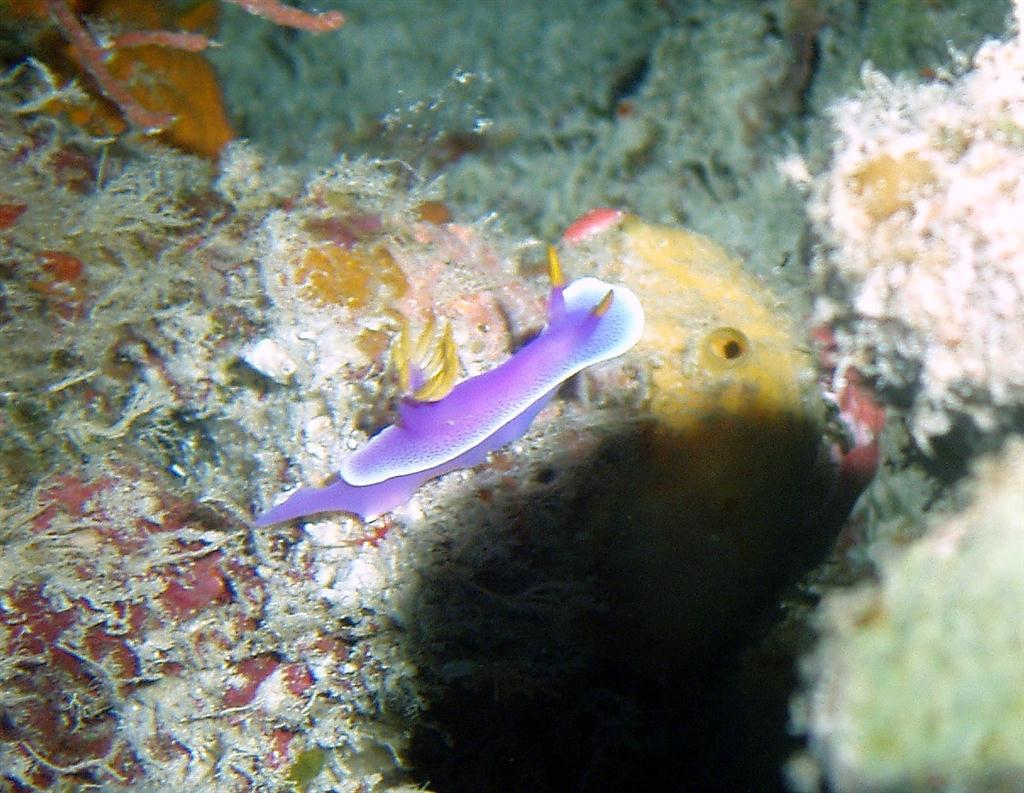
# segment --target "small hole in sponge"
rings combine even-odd
[[[733,359],[739,357],[742,353],[741,345],[735,340],[731,339],[723,343],[720,353],[727,359]]]
[[[732,364],[743,358],[749,350],[749,342],[746,336],[736,328],[728,327],[723,327],[710,332],[705,341],[705,346],[711,357],[721,363]]]
[[[534,478],[537,483],[546,485],[552,483],[556,477],[556,473],[555,469],[546,466],[535,474]]]

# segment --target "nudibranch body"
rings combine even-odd
[[[587,276],[565,286],[557,258],[552,250],[550,258],[553,285],[549,297],[547,326],[540,334],[498,367],[455,385],[447,395],[430,402],[406,398],[399,407],[399,419],[342,462],[339,481],[323,488],[302,488],[258,518],[254,525],[263,526],[324,511],[348,512],[368,521],[404,503],[423,483],[450,471],[479,464],[488,454],[522,435],[562,382],[590,365],[622,355],[640,339],[645,318],[639,301],[631,290]]]

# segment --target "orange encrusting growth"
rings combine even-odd
[[[112,74],[124,81],[141,104],[149,109],[172,114],[175,119],[171,126],[157,137],[183,150],[214,158],[235,135],[228,120],[214,69],[201,53],[150,45],[117,50],[109,63]],[[125,26],[196,31],[213,34],[217,26],[218,5],[210,0],[204,0],[185,14],[173,17],[165,6],[141,0],[106,0],[100,7],[105,18],[124,22]]]
[[[50,250],[40,251],[40,256],[43,261],[43,268],[55,281],[67,283],[78,281],[83,276],[84,266],[82,260],[76,256],[62,251]]]
[[[868,161],[852,175],[850,187],[864,199],[864,208],[869,217],[875,222],[884,220],[900,210],[910,208],[919,194],[935,181],[935,173],[930,165],[913,153],[896,158],[885,153]]]
[[[419,220],[435,225],[441,225],[451,222],[453,218],[450,208],[443,201],[431,200],[421,202],[414,209]]]
[[[13,227],[21,216],[27,209],[27,205],[18,203],[0,203],[0,230],[6,230]]]
[[[352,309],[362,309],[372,304],[384,307],[403,296],[409,287],[403,272],[385,246],[378,246],[370,250],[350,249],[330,244],[307,249],[295,270],[295,281],[300,286],[305,297],[323,306],[336,305]]]
[[[105,66],[139,106],[152,114],[172,116],[173,120],[157,137],[167,143],[186,151],[213,159],[234,136],[225,110],[214,70],[202,53],[155,45],[120,47],[115,43],[105,61]],[[81,63],[82,53],[55,30],[44,30],[37,38],[33,55],[48,66],[65,83],[76,80],[87,90],[89,102],[76,105],[63,100],[52,100],[45,108],[49,114],[67,116],[72,123],[97,136],[119,135],[129,129],[123,110],[105,96]],[[82,0],[63,4],[75,13],[118,31],[130,32],[163,30],[211,35],[216,31],[219,6],[214,0],[200,0],[183,13],[170,4],[140,0]],[[42,0],[18,0],[7,5],[0,13],[12,20],[45,19],[48,13]]]

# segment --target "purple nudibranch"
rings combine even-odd
[[[254,524],[259,527],[321,512],[344,511],[368,521],[405,503],[423,483],[450,471],[483,463],[489,453],[522,436],[561,383],[587,366],[622,355],[640,339],[645,318],[637,296],[625,286],[609,284],[588,276],[564,286],[557,258],[551,251],[552,287],[548,304],[548,324],[540,334],[498,367],[458,383],[447,395],[437,401],[421,402],[406,398],[399,407],[397,422],[377,434],[363,447],[342,461],[339,481],[322,488],[300,488],[279,505],[258,516]]]

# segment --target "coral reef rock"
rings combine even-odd
[[[1007,42],[984,43],[963,75],[940,74],[924,84],[890,80],[867,65],[863,71],[863,90],[838,104],[833,111],[837,132],[831,165],[815,182],[810,209],[823,243],[814,263],[823,294],[817,301],[818,319],[835,327],[843,357],[877,379],[883,400],[909,409],[910,430],[918,444],[928,451],[934,439],[971,424],[982,437],[991,438],[1016,421],[1024,404],[1024,357],[1014,353],[1024,347],[1024,228],[1019,221],[1024,201],[1024,41],[1019,37]]]

